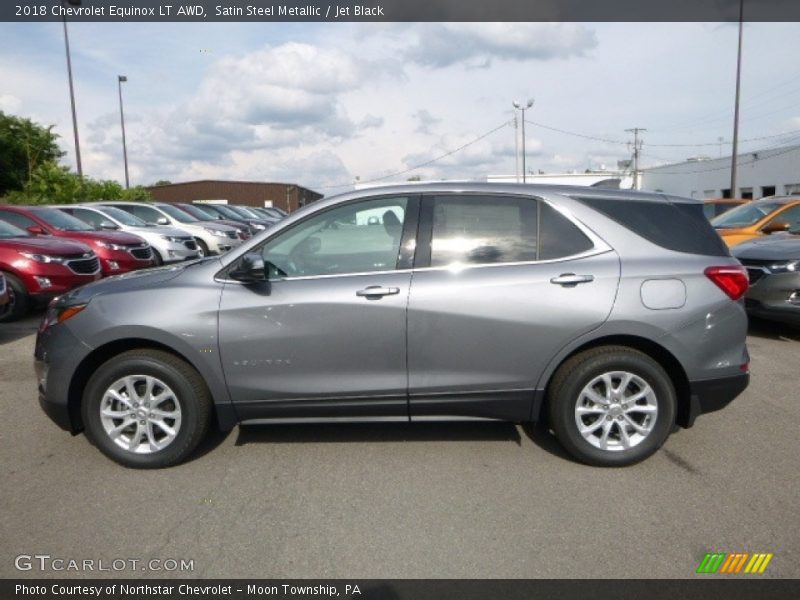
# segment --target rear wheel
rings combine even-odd
[[[187,458],[207,432],[211,413],[211,399],[208,389],[199,374],[187,363],[171,354],[157,350],[144,349],[126,352],[111,359],[99,367],[86,386],[82,404],[82,414],[87,436],[108,457],[125,466],[137,468],[157,468],[170,466]]]
[[[642,352],[623,346],[607,346],[586,351],[573,357],[561,366],[554,377],[548,393],[548,401],[550,422],[560,443],[578,460],[595,466],[623,466],[641,461],[653,454],[666,440],[673,429],[676,411],[676,395],[670,378],[658,363]]]
[[[30,297],[23,283],[15,276],[4,272],[7,283],[9,297],[9,301],[7,304],[0,306],[0,322],[7,322],[19,319],[26,315],[30,307],[31,301]]]

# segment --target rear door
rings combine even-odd
[[[617,255],[587,229],[543,201],[529,196],[453,194],[424,197],[421,216],[419,240],[409,302],[408,321],[409,400],[411,419],[447,417],[482,417],[521,420],[529,419],[537,380],[552,357],[568,342],[603,323],[611,311],[619,280],[619,261]]]

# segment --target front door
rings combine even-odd
[[[221,359],[232,398],[241,419],[293,419],[329,417],[407,418],[406,313],[419,200],[407,197],[379,197],[346,204],[314,214],[269,239],[260,249],[269,270],[268,281],[251,285],[228,281],[223,289],[219,317]]]

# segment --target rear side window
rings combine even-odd
[[[592,249],[593,245],[590,239],[563,215],[546,203],[540,202],[539,260],[550,260],[577,255]]]
[[[473,264],[502,263],[524,261],[533,261],[537,259],[537,213],[538,203],[535,199],[476,195],[446,195],[433,198],[433,227],[431,245],[431,266],[443,266],[460,263]]]
[[[730,256],[727,247],[715,231],[704,214],[702,204],[675,202],[677,203],[586,197],[578,197],[577,199],[606,215],[640,236],[657,245],[673,251],[710,256]]]

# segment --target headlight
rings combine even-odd
[[[40,325],[40,332],[58,323],[62,323],[81,312],[87,305],[87,303],[78,304],[67,306],[59,305],[59,297],[55,297],[49,304],[44,317]]]
[[[769,268],[772,273],[795,272],[800,272],[800,260],[795,260],[782,263],[772,264]]]
[[[215,236],[222,237],[227,237],[227,235],[224,231],[208,228],[204,228],[205,231]]]
[[[107,242],[96,240],[95,244],[100,247],[115,251],[123,251],[127,249],[123,246]]]
[[[64,264],[67,259],[60,257],[43,254],[32,253],[28,252],[21,251],[18,253],[29,259],[39,263],[50,264]]]
[[[165,240],[171,242],[176,243],[183,242],[182,238],[174,236],[162,235],[160,237]]]

